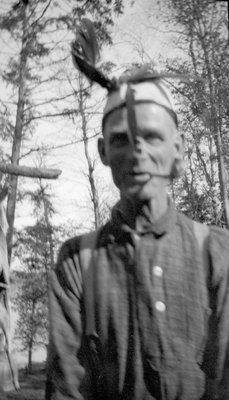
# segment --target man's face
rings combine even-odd
[[[131,142],[127,116],[127,112],[126,108],[119,109],[110,114],[105,123],[104,130],[104,139],[100,140],[99,147],[100,155],[103,163],[110,166],[114,182],[121,192],[121,196],[134,199],[137,201],[147,201],[166,190],[173,163],[176,157],[182,153],[182,140],[177,131],[174,121],[164,108],[154,104],[146,104],[135,104],[135,110],[137,126],[136,135]]]

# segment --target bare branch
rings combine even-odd
[[[57,113],[51,113],[38,116],[35,116],[27,120],[23,125],[24,126],[28,125],[31,121],[35,120],[40,119],[40,120],[44,118],[51,118],[55,117],[68,116],[77,114],[78,110],[67,110],[69,111],[65,111]]]
[[[50,151],[55,150],[61,148],[67,147],[72,145],[84,142],[84,141],[83,137],[82,139],[78,139],[74,141],[67,143],[62,144],[54,146],[44,147],[39,147],[31,149],[27,152],[20,156],[20,159],[24,158],[29,155],[35,152],[44,151]],[[89,137],[88,136],[88,140],[90,140],[100,135],[101,133],[100,131],[95,133]]]
[[[52,0],[49,0],[48,4],[47,5],[44,9],[41,14],[31,25],[31,27],[34,25],[36,25],[38,21],[42,18],[45,13],[50,5]]]

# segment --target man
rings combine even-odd
[[[229,340],[229,233],[214,226],[207,230],[195,225],[191,220],[175,211],[167,192],[168,183],[181,172],[183,152],[183,139],[177,128],[177,118],[169,93],[162,79],[144,74],[132,76],[112,88],[109,92],[103,118],[103,138],[99,139],[98,148],[102,162],[111,168],[113,179],[120,192],[120,202],[113,208],[110,221],[99,230],[93,240],[91,236],[76,237],[66,242],[61,249],[55,271],[52,276],[50,291],[50,343],[47,390],[46,399],[59,400],[81,399],[138,400],[172,400],[229,399],[227,371],[229,364],[228,344]],[[90,258],[86,250],[92,248]]]

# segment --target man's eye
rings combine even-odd
[[[152,143],[153,144],[159,142],[161,142],[163,140],[161,136],[156,134],[149,134],[151,133],[147,134],[144,137],[144,138],[148,143]]]
[[[110,139],[110,143],[111,145],[122,146],[127,144],[128,142],[128,136],[125,134],[116,134],[112,135]]]

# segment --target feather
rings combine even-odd
[[[137,83],[156,80],[157,79],[177,79],[183,82],[187,83],[191,81],[191,79],[198,80],[202,80],[202,78],[197,76],[194,76],[190,74],[186,74],[170,72],[159,72],[153,71],[149,64],[143,65],[145,66],[135,68],[123,75],[121,77],[119,80],[119,84],[126,83]]]
[[[98,44],[93,23],[89,19],[85,18],[81,22],[81,26],[77,27],[76,37],[74,41],[71,45],[71,50],[74,66],[81,72],[92,82],[95,81],[103,87],[111,91],[114,86],[114,82],[108,78],[97,68],[96,69],[96,64],[100,57]]]
[[[89,19],[86,18],[82,19],[81,26],[79,26],[76,35],[75,41],[79,49],[79,53],[81,53],[82,58],[87,62],[92,65],[96,65],[100,58],[99,48],[97,40],[93,23],[89,20]]]

